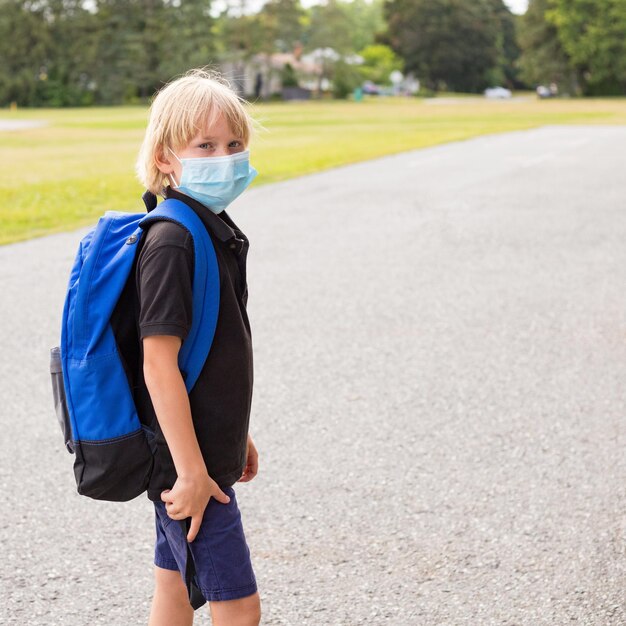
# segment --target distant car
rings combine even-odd
[[[542,85],[537,86],[536,90],[537,96],[541,99],[552,98],[558,96],[558,87],[555,83],[551,83],[550,86]]]
[[[495,87],[487,88],[484,93],[485,97],[492,99],[509,99],[512,97],[512,93],[510,90],[500,86]]]
[[[363,93],[371,95],[376,95],[380,94],[381,90],[380,86],[377,85],[371,81],[365,81],[362,86]]]

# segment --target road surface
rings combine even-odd
[[[256,367],[252,431],[261,454],[259,478],[236,488],[261,592],[265,625],[368,626],[626,624],[626,174],[626,127],[559,127],[487,137],[393,156],[250,190],[229,211],[250,239],[249,280]],[[96,503],[75,494],[71,464],[54,417],[48,373],[48,350],[57,340],[63,292],[81,230],[0,248],[2,374],[0,380],[1,598],[0,623],[20,625],[123,626],[146,623],[151,594],[153,521],[150,503],[142,497],[128,504]],[[195,623],[209,624],[206,610]]]

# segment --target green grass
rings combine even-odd
[[[263,125],[251,146],[253,163],[260,173],[254,185],[273,182],[337,166],[384,155],[494,133],[526,129],[548,124],[626,124],[626,99],[487,102],[481,98],[464,98],[459,102],[438,103],[434,100],[410,99],[368,99],[361,103],[347,102],[283,103],[257,105],[252,107],[253,116]],[[143,190],[134,177],[134,161],[147,120],[147,110],[141,106],[85,109],[0,111],[0,119],[30,119],[48,121],[48,127],[0,133],[0,245],[93,223],[105,210],[142,210],[140,196]]]

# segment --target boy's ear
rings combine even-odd
[[[166,148],[160,147],[157,151],[155,155],[155,163],[160,171],[164,174],[171,174],[174,170],[173,157],[171,157],[171,153]]]

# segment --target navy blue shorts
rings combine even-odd
[[[230,498],[229,504],[223,504],[211,498],[205,511],[200,529],[195,540],[190,544],[195,566],[197,584],[207,601],[231,600],[249,596],[257,591],[257,585],[251,562],[249,549],[246,542],[234,490],[230,487],[222,489]],[[181,522],[173,520],[168,516],[163,502],[154,502],[156,517],[155,565],[168,570],[179,571],[184,578],[186,559],[186,540]]]

